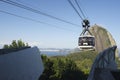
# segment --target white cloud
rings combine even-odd
[[[38,46],[38,47],[42,45],[42,43],[37,41],[31,41],[27,42],[29,45],[33,47],[34,46]]]

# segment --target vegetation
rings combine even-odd
[[[118,69],[120,69],[120,58],[118,57],[117,56],[116,61]]]
[[[96,57],[96,55],[99,53],[95,51],[83,51],[85,52],[73,53],[68,55],[67,57],[68,57],[74,61],[79,69],[84,72],[85,75],[88,75],[89,73],[93,62]]]
[[[95,57],[96,57],[97,52],[91,51],[87,52],[84,52],[72,53],[66,56],[62,56],[50,57],[45,56],[47,55],[42,55],[42,61],[43,59],[45,69],[43,73],[40,77],[39,80],[87,80],[88,75],[91,68],[91,66]]]
[[[17,40],[13,40],[11,44],[9,45],[5,44],[3,47],[3,49],[4,49],[17,48],[28,47],[29,46],[28,43],[25,43],[21,40],[15,41]]]
[[[45,69],[43,73],[40,77],[39,80],[87,80],[88,75],[89,73],[94,60],[96,57],[98,53],[99,52],[93,51],[83,51],[85,52],[80,52],[68,54],[67,56],[61,56],[47,57],[46,55],[42,55],[42,57],[44,64]],[[116,58],[116,62],[118,66],[118,69],[120,69],[120,62],[119,58]]]

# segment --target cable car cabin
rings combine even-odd
[[[80,48],[82,50],[95,50],[95,40],[94,36],[88,35],[82,35],[84,36],[80,36],[78,42],[78,48]]]

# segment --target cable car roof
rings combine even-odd
[[[79,36],[82,37],[95,37],[91,35],[81,35],[83,36]]]

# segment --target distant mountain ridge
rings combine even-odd
[[[90,32],[91,32],[94,37],[95,35],[95,45],[96,51],[100,52],[109,47],[116,45],[116,43],[110,32],[109,32],[104,28],[100,26],[95,24],[96,25],[94,25],[90,28]],[[116,53],[116,56],[118,56],[118,50]]]

